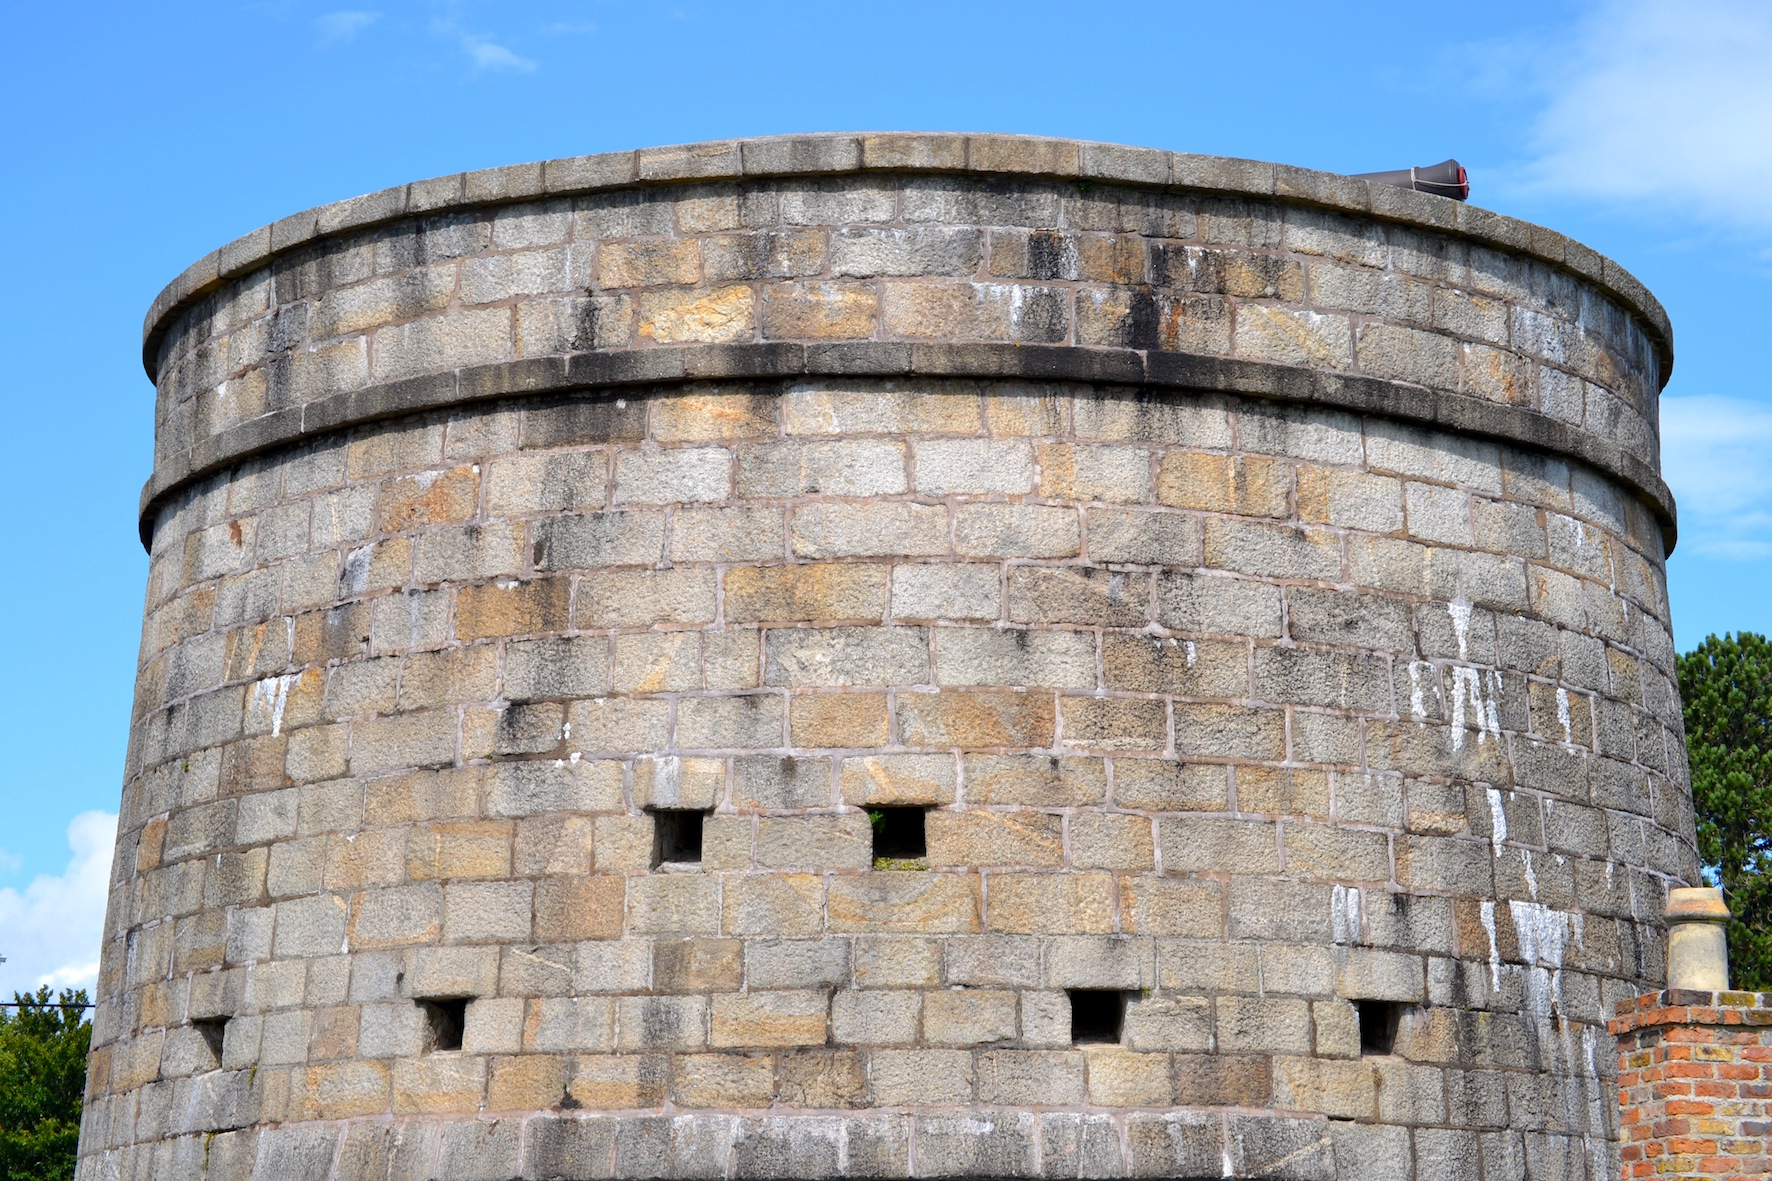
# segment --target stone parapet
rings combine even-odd
[[[1575,451],[1624,455],[1612,470],[1671,528],[1671,502],[1657,476],[1656,402],[1673,361],[1664,314],[1634,279],[1559,236],[1442,198],[1273,165],[1009,136],[886,140],[816,137],[675,148],[628,162],[531,165],[433,182],[296,216],[229,246],[163,293],[147,323],[147,366],[159,386],[154,496],[194,475],[249,455],[258,440],[283,440],[406,411],[400,396],[416,379],[543,358],[626,358],[613,367],[656,372],[648,352],[714,345],[827,347],[840,342],[1037,346],[1228,359],[1401,385],[1428,403],[1442,396],[1511,408],[1514,437],[1585,438]],[[550,168],[574,179],[550,190],[542,181]]]
[[[1697,1178],[1743,1181],[1772,1173],[1772,994],[1734,991],[1712,992],[1670,989],[1622,1002],[1608,1029],[1617,1040],[1621,1151],[1624,1178]]]

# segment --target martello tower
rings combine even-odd
[[[1697,880],[1663,568],[1675,516],[1658,471],[1657,399],[1672,360],[1666,315],[1629,273],[1563,236],[1445,199],[1282,166],[1075,142],[990,136],[884,135],[759,139],[553,161],[424,181],[289,217],[201,259],[148,313],[143,359],[158,388],[156,458],[140,516],[152,563],[80,1166],[82,1178],[818,1178],[969,1177],[1602,1178],[1613,1168],[1609,1007],[1659,981],[1665,887]]]

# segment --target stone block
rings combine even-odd
[[[1057,758],[1039,755],[966,755],[961,759],[968,802],[983,805],[1023,805],[1051,807],[1073,807],[1100,803],[1106,794],[1106,772],[1103,760],[1086,758]]]
[[[1017,495],[1032,492],[1034,478],[1034,452],[1032,446],[1024,441],[991,439],[936,439],[918,443],[915,453],[916,492],[935,497],[951,495]]]
[[[720,759],[660,755],[636,761],[633,770],[632,792],[635,805],[642,808],[696,809],[711,810],[724,800],[725,792],[725,761]]]
[[[989,894],[987,924],[989,931],[1012,934],[1105,934],[1112,929],[1113,881],[1110,875],[1077,873],[1062,875],[1030,873],[1006,873],[993,876]]]
[[[670,549],[671,560],[678,562],[765,561],[785,556],[785,513],[780,509],[735,507],[731,508],[684,508],[676,514]]]
[[[725,618],[730,622],[812,622],[850,620],[879,621],[885,612],[887,566],[870,563],[815,563],[735,568],[727,572],[724,581]]]
[[[1040,492],[1048,498],[1092,502],[1142,503],[1151,499],[1151,452],[1142,448],[1107,446],[1080,446],[1068,444],[1049,444],[1036,449],[1040,472]]]
[[[1012,566],[1007,580],[1009,619],[1019,623],[1046,624],[1092,624],[1111,627],[1143,627],[1150,615],[1150,579],[1148,575],[1104,570],[1096,567],[1048,567]]]
[[[669,1093],[673,1103],[685,1108],[750,1107],[767,1107],[774,1096],[774,1066],[767,1055],[749,1054],[681,1054],[674,1059]]]
[[[1269,1052],[1310,1054],[1313,1026],[1308,1005],[1303,1000],[1281,997],[1252,998],[1246,997],[1220,997],[1216,1004],[1215,1031],[1219,1047],[1232,1052],[1260,1049]]]
[[[715,995],[711,1002],[711,1045],[718,1047],[776,1047],[822,1045],[826,1043],[829,1001],[823,991],[782,991]]]
[[[1160,753],[1169,746],[1169,713],[1165,702],[1131,698],[1064,697],[1059,700],[1059,714],[1062,722],[1064,745],[1072,749],[1105,751]]]
[[[1087,1068],[1087,1096],[1090,1104],[1111,1107],[1166,1107],[1172,1105],[1174,1092],[1172,1056],[1166,1053],[1140,1053],[1105,1046],[1089,1049],[1084,1055]]]
[[[722,894],[722,926],[727,934],[742,936],[807,937],[819,935],[824,931],[824,880],[815,874],[779,874],[728,875]]]
[[[878,329],[880,315],[878,295],[870,283],[822,281],[777,283],[765,288],[762,315],[762,334],[768,339],[807,340],[864,340],[873,337]],[[793,261],[771,259],[765,265],[779,269],[794,265]]]
[[[833,694],[797,694],[789,699],[789,744],[798,748],[865,748],[885,745],[889,723],[886,695],[881,693],[837,693]]]
[[[1215,1114],[1200,1112],[1134,1113],[1126,1120],[1126,1142],[1131,1175],[1138,1177],[1178,1177],[1223,1175],[1227,1153],[1222,1118]]]
[[[835,932],[877,933],[972,933],[979,930],[979,901],[975,876],[961,873],[905,871],[876,871],[868,874],[830,878],[826,908],[829,929]]]
[[[939,1114],[916,1117],[916,1134],[920,1174],[935,1177],[956,1176],[1017,1177],[1033,1175],[1035,1118],[1031,1113],[981,1112],[967,1115]]]
[[[1000,558],[1064,558],[1077,556],[1080,549],[1080,529],[1077,510],[1056,506],[975,503],[961,505],[956,511],[953,537],[956,552],[967,557]]]
[[[944,686],[991,686],[1091,690],[1097,686],[1094,637],[1082,632],[984,628],[942,628],[935,630],[935,682]]]
[[[663,625],[708,624],[716,617],[716,577],[712,570],[675,568],[669,570],[595,571],[580,577],[573,612],[575,626],[583,629],[634,628]]]
[[[950,546],[947,507],[896,502],[862,505],[831,503],[810,503],[795,509],[790,526],[792,553],[803,558],[937,556],[948,553]]]
[[[1006,1049],[982,1052],[978,1057],[978,1091],[981,1102],[1009,1105],[1057,1106],[1082,1103],[1086,1093],[1084,1075],[1085,1055],[1075,1050],[1049,1051]]]
[[[535,932],[537,937],[547,942],[587,939],[606,939],[618,937],[622,930],[625,883],[622,877],[614,875],[575,875],[550,878],[537,883],[535,889]]]
[[[791,688],[815,688],[853,684],[929,684],[929,638],[922,628],[781,628],[764,637],[764,678],[767,684],[782,684]]]
[[[970,1103],[974,1094],[974,1057],[969,1051],[938,1049],[911,1049],[907,1050],[881,1050],[869,1054],[874,1101],[881,1106],[916,1106]]]
[[[920,1038],[923,994],[916,991],[871,989],[863,991],[838,990],[831,997],[831,1036],[837,1044],[871,1047],[915,1044]]]
[[[1243,698],[1249,695],[1249,648],[1241,642],[1174,640],[1151,635],[1104,634],[1102,641],[1103,679],[1109,689],[1204,698]]]
[[[1050,747],[1054,740],[1055,709],[1052,695],[1036,691],[944,691],[898,694],[897,724],[901,741],[907,746],[979,748],[1006,747]]]
[[[764,817],[759,820],[755,857],[760,868],[820,870],[863,869],[872,863],[872,830],[865,813],[847,812],[837,815],[821,816]]]
[[[1202,559],[1201,521],[1195,516],[1180,513],[1092,508],[1087,511],[1090,556],[1094,561],[1180,567],[1198,566]]]

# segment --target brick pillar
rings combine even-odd
[[[1622,1178],[1762,1178],[1772,1170],[1772,1116],[1767,1109],[1772,1090],[1772,993],[1718,992],[1670,989],[1623,1002],[1609,1028],[1617,1040]]]

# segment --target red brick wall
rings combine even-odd
[[[1772,994],[1667,990],[1623,1002],[1609,1028],[1617,1039],[1622,1177],[1764,1178],[1772,1169],[1772,1118],[1767,1105],[1772,1093]]]

